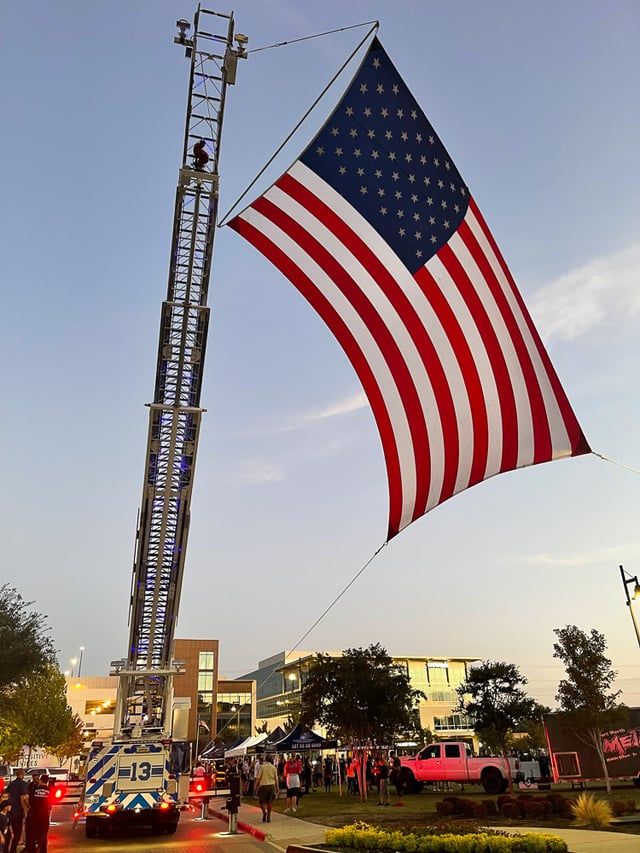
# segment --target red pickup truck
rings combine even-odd
[[[445,782],[480,784],[488,794],[502,793],[508,786],[509,775],[514,780],[526,778],[525,768],[518,767],[515,759],[507,765],[502,757],[473,757],[469,745],[463,742],[444,742],[425,746],[415,757],[401,757],[398,781],[407,793],[418,793],[426,783]],[[539,777],[540,773],[532,766],[530,770],[530,778]],[[532,762],[536,767],[538,762]]]

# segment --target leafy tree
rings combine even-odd
[[[65,678],[53,664],[48,664],[44,672],[32,675],[13,691],[5,712],[8,722],[19,731],[22,743],[31,749],[37,746],[45,747],[50,751],[66,742],[73,726],[73,714],[67,703]]]
[[[589,634],[574,626],[568,625],[561,629],[553,629],[559,641],[553,644],[554,656],[564,662],[567,678],[560,681],[556,698],[565,716],[566,723],[575,733],[578,738],[597,752],[601,763],[607,791],[611,792],[611,783],[602,745],[602,733],[614,727],[624,720],[627,708],[616,700],[622,691],[610,692],[617,673],[611,668],[611,661],[605,654],[607,645],[603,634],[592,628]]]
[[[517,728],[522,735],[517,742],[520,748],[524,751],[536,752],[536,750],[546,748],[547,744],[544,726],[544,716],[552,711],[550,708],[536,702],[533,715],[530,719],[526,720]]]
[[[522,676],[517,666],[511,663],[486,661],[471,669],[465,682],[456,688],[459,698],[458,710],[474,718],[474,729],[486,744],[500,752],[509,767],[508,756],[513,730],[520,724],[534,716],[536,704],[532,698],[528,697],[522,687],[527,684],[527,679]],[[509,789],[512,790],[511,774],[508,774]]]
[[[61,764],[66,760],[78,755],[81,753],[85,737],[84,733],[85,727],[83,720],[76,714],[72,714],[69,721],[69,727],[66,738],[60,745],[48,746],[48,751],[58,759]]]
[[[48,665],[55,663],[55,653],[51,639],[47,635],[46,617],[28,609],[33,602],[26,602],[16,590],[5,584],[0,587],[0,702],[7,697],[8,691],[25,681],[32,674],[44,671]]]
[[[355,745],[368,743],[389,744],[399,736],[417,735],[419,731],[416,704],[424,694],[420,691],[412,689],[406,669],[394,663],[384,648],[376,643],[367,648],[346,649],[340,658],[318,653],[302,687],[300,721],[310,727],[316,722],[326,727],[329,736],[339,738],[345,743]]]

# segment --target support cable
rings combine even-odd
[[[376,32],[379,27],[379,22],[375,21],[372,26],[322,91],[295,126],[286,137],[267,162],[233,204],[229,210],[218,223],[218,227],[222,227],[234,211],[273,162],[278,155],[288,143],[328,91],[372,34]]]

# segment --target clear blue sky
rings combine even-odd
[[[0,142],[3,339],[2,579],[17,587],[49,620],[63,670],[84,645],[83,673],[100,674],[125,651],[134,533],[145,459],[147,409],[153,390],[160,304],[166,288],[174,193],[181,153],[188,66],[173,40],[175,18],[194,16],[192,3],[132,0],[109,3],[4,3],[0,39]],[[638,469],[640,186],[638,175],[640,6],[633,0],[606,2],[334,2],[237,0],[236,28],[250,36],[250,49],[379,18],[379,37],[439,133],[478,202],[521,288],[592,448]],[[211,290],[212,320],[202,403],[209,409],[202,430],[178,636],[220,638],[221,672],[232,677],[254,668],[256,660],[293,646],[384,540],[387,516],[386,481],[380,443],[355,374],[327,329],[287,281],[235,233],[223,227],[217,234]],[[473,488],[433,511],[393,540],[302,645],[306,648],[337,649],[380,642],[394,654],[470,655],[515,662],[530,679],[530,693],[550,704],[563,668],[552,659],[553,629],[568,624],[603,631],[628,704],[640,704],[640,656],[617,566],[640,573],[639,476],[590,456],[505,474]],[[365,32],[353,31],[250,55],[228,97],[221,160],[223,214],[232,205]],[[281,163],[287,166],[325,118],[342,88],[320,110]]]

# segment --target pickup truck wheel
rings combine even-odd
[[[400,797],[402,793],[415,794],[419,793],[423,787],[423,783],[417,781],[413,773],[408,768],[404,767],[400,770],[399,778],[396,783],[396,788]]]
[[[488,769],[482,774],[481,783],[486,793],[492,795],[498,795],[503,789],[503,785],[504,781],[500,773],[497,769],[491,768]]]

